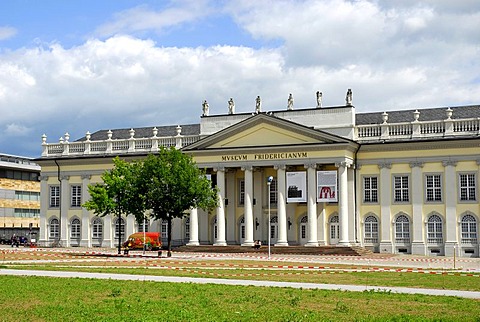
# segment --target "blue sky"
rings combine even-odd
[[[90,130],[198,123],[203,99],[209,100],[211,114],[226,114],[228,98],[235,98],[237,112],[254,111],[256,95],[262,96],[262,107],[267,110],[284,110],[289,93],[293,93],[296,108],[315,106],[315,91],[323,91],[324,106],[343,105],[347,88],[353,89],[353,102],[358,112],[381,112],[396,109],[413,109],[425,107],[480,104],[480,2],[473,0],[376,1],[316,0],[155,1],[117,0],[113,1],[17,0],[0,2],[0,153],[38,157],[41,152],[41,136],[46,133],[49,144],[55,142],[68,131],[74,140]]]

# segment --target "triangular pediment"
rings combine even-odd
[[[225,149],[236,148],[284,146],[301,145],[318,144],[345,143],[349,142],[349,140],[321,131],[310,128],[290,121],[265,114],[258,114],[209,136],[195,143],[184,148],[184,150]]]

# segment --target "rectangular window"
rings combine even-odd
[[[60,186],[50,186],[49,205],[52,208],[58,208],[60,205]]]
[[[461,174],[459,175],[460,187],[460,200],[463,201],[475,201],[476,199],[476,183],[475,174],[471,173],[469,174]]]
[[[395,176],[394,179],[394,201],[397,202],[409,202],[409,191],[408,180],[408,176]]]
[[[364,177],[364,202],[367,203],[377,203],[378,201],[378,181],[377,177]]]
[[[81,207],[81,186],[77,185],[73,185],[72,187],[71,185],[71,207]]]
[[[239,183],[239,205],[244,205],[245,201],[245,182],[244,180],[240,180]]]
[[[15,198],[16,200],[33,201],[39,201],[40,199],[40,194],[39,192],[21,191],[15,191]]]
[[[14,217],[23,218],[39,218],[40,212],[40,210],[38,209],[29,209],[19,208],[15,208],[14,211]]]
[[[442,201],[442,191],[441,176],[440,174],[436,174],[434,175],[426,175],[426,201],[433,202],[438,202]]]

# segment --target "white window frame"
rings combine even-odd
[[[464,215],[463,215],[461,219],[460,225],[461,233],[461,240],[462,244],[468,243],[471,244],[476,244],[477,242],[477,235],[478,237],[477,229],[478,225],[476,217],[469,213],[468,213]]]
[[[49,208],[59,208],[60,206],[60,186],[58,185],[52,185],[50,186],[49,187]]]
[[[121,216],[120,219],[118,217],[115,219],[114,232],[114,239],[118,239],[119,235],[118,233],[118,229],[119,221],[120,221],[121,226],[120,227],[121,232],[121,236],[125,237],[126,222],[125,221]]]
[[[71,240],[72,239],[80,239],[81,237],[81,223],[80,219],[76,218],[73,218],[71,222],[70,233]]]
[[[408,175],[403,175],[399,174],[393,176],[393,197],[394,203],[406,203],[410,202],[410,195],[409,188],[410,184],[409,183],[410,179]],[[398,199],[397,197],[398,194]]]
[[[428,217],[427,222],[427,242],[430,244],[442,244],[443,242],[443,221],[442,217],[437,214],[433,214]]]
[[[477,199],[476,179],[477,181],[476,173],[459,173],[458,177],[459,197],[460,202],[475,202]]]
[[[443,198],[442,175],[440,174],[426,174],[425,177],[425,202],[430,202],[428,203],[437,202],[442,202]]]
[[[378,177],[376,176],[364,176],[363,179],[363,202],[366,203],[378,203]]]
[[[395,241],[398,243],[409,243],[410,241],[410,218],[404,214],[401,214],[396,217],[395,222]]]
[[[373,215],[367,215],[364,220],[364,243],[370,244],[379,242],[378,241],[379,231],[379,222],[377,217]]]
[[[60,231],[60,223],[58,219],[56,218],[54,218],[50,220],[49,225],[49,238],[52,239],[58,239],[60,235],[59,233]]]
[[[97,217],[93,219],[92,224],[92,239],[99,240],[99,239],[103,239],[103,223],[101,219]]]
[[[72,185],[70,186],[71,196],[71,207],[73,208],[77,208],[81,207],[82,201],[82,186],[80,185]]]
[[[243,179],[239,180],[238,187],[238,205],[243,206],[245,203],[245,181],[246,180]]]
[[[275,204],[276,205],[278,201],[278,182],[276,177],[274,177],[270,185],[270,196],[269,194],[270,202],[271,204]],[[266,178],[264,182],[268,181],[267,180]]]

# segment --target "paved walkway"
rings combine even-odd
[[[246,280],[227,279],[205,278],[178,277],[168,276],[134,275],[122,274],[100,273],[75,272],[55,271],[20,270],[5,269],[0,269],[0,275],[29,276],[59,277],[62,278],[89,278],[106,279],[125,280],[144,281],[163,282],[186,283],[214,284],[252,286],[275,287],[283,287],[313,289],[335,290],[348,291],[356,291],[360,292],[367,291],[390,292],[395,293],[418,294],[441,296],[454,296],[463,298],[480,299],[480,292],[451,290],[428,289],[424,289],[401,287],[389,287],[350,285],[327,284],[305,283],[282,282],[268,281]]]

